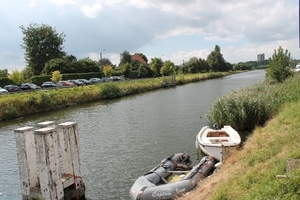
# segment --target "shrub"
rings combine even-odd
[[[122,95],[120,88],[116,85],[118,84],[109,83],[105,83],[107,84],[103,84],[102,90],[103,98],[107,99],[112,98],[118,97]]]

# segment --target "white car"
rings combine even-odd
[[[0,94],[4,94],[9,92],[5,89],[1,87],[0,88]]]
[[[300,64],[297,64],[294,70],[296,72],[300,72]]]

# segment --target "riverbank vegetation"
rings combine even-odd
[[[217,122],[224,125],[229,124],[238,130],[251,131],[257,126],[261,126],[280,111],[282,107],[285,103],[293,102],[297,102],[300,98],[300,79],[298,74],[295,75],[286,80],[284,83],[277,83],[271,84],[267,82],[262,82],[249,87],[242,88],[241,90],[232,92],[228,95],[221,97],[214,102],[207,116],[207,117],[212,123]]]
[[[163,78],[143,79],[127,81],[113,82],[103,83],[96,85],[91,85],[79,87],[64,88],[49,90],[44,90],[34,91],[27,93],[21,93],[0,95],[0,119],[5,120],[17,118],[35,113],[53,110],[69,106],[105,99],[114,98],[140,93],[162,88],[162,84],[163,80],[171,78],[172,77],[165,77]],[[233,72],[224,72],[208,73],[181,75],[176,75],[176,85],[180,85],[193,82],[225,76],[234,73],[238,73],[238,70]]]
[[[300,168],[298,164],[300,157],[300,137],[298,137],[300,129],[300,74],[285,70],[289,62],[285,59],[277,59],[277,56],[290,57],[286,50],[284,54],[280,47],[278,52],[273,55],[271,63],[276,60],[277,64],[273,63],[273,67],[269,68],[266,81],[230,94],[219,99],[214,103],[208,115],[210,119],[234,126],[242,130],[248,128],[251,132],[242,146],[231,153],[230,157],[224,160],[220,168],[209,177],[200,182],[199,187],[178,199],[187,200],[215,200],[234,199],[241,200],[264,199],[280,199],[285,200],[300,199]],[[285,69],[280,71],[280,66]]]
[[[300,100],[292,102],[284,104],[277,115],[266,123],[264,127],[257,127],[249,137],[243,147],[232,154],[222,165],[219,171],[215,172],[212,176],[200,182],[199,187],[178,199],[185,200],[220,200],[229,199],[242,200],[265,199],[278,199],[283,200],[300,199],[300,170],[298,166],[292,170],[287,172],[287,159],[300,159],[300,153],[299,149],[300,139],[298,136],[300,128]],[[276,175],[286,175],[287,178],[278,179]]]
[[[238,130],[251,131],[257,126],[261,126],[272,117],[278,113],[283,105],[288,102],[294,102],[298,101],[300,95],[299,84],[300,86],[300,81],[298,73],[294,73],[290,67],[291,65],[291,57],[287,50],[285,52],[280,46],[276,52],[276,49],[272,57],[269,61],[270,66],[267,70],[266,76],[266,80],[253,86],[244,88],[238,91],[234,91],[229,94],[218,99],[214,102],[207,116],[207,117],[211,123],[217,122],[222,125],[229,124]]]

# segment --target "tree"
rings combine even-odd
[[[101,67],[105,66],[106,65],[111,65],[112,67],[112,63],[109,58],[101,58],[103,59],[99,60],[99,63]]]
[[[77,58],[73,55],[69,55],[65,56],[66,61],[70,63],[76,62],[77,60]]]
[[[124,64],[132,62],[131,61],[131,56],[129,52],[125,50],[121,55],[120,53],[120,62],[119,67],[122,67]]]
[[[7,77],[8,73],[8,70],[6,69],[2,70],[0,70],[0,77]]]
[[[233,64],[229,63],[230,62],[225,62],[226,64],[226,69],[227,71],[232,70],[233,70]]]
[[[107,65],[103,67],[103,72],[105,77],[111,77],[113,68],[111,65]]]
[[[16,70],[12,70],[12,72],[9,76],[8,74],[8,79],[10,79],[14,84],[19,85],[22,83],[23,83],[24,79],[22,72],[19,71],[15,69]]]
[[[138,70],[139,66],[141,65],[139,64],[143,64],[138,60],[132,60],[130,63],[132,67],[132,70]]]
[[[96,61],[94,61],[90,59],[82,59],[75,62],[71,63],[70,67],[68,71],[65,72],[68,73],[83,73],[96,72],[100,72],[100,64]]]
[[[56,71],[60,71],[62,73],[67,73],[67,69],[68,69],[70,65],[67,61],[66,59],[60,58],[56,58],[51,60],[46,63],[44,68],[42,72],[42,73],[47,74],[52,74],[52,72]]]
[[[52,76],[51,81],[55,83],[56,83],[62,80],[62,76],[59,70],[55,71],[52,73]]]
[[[62,58],[66,54],[63,50],[63,45],[65,34],[61,33],[57,33],[55,29],[50,26],[43,24],[39,25],[34,23],[29,25],[28,27],[20,26],[21,30],[24,35],[23,40],[23,45],[21,45],[25,50],[25,58],[27,65],[31,68],[34,75],[40,75],[46,63],[52,59],[58,58]]]
[[[199,73],[200,71],[200,62],[198,58],[194,57],[193,57],[191,58],[190,58],[187,64],[188,66],[188,72],[191,73]]]
[[[221,50],[219,46],[217,45],[216,44],[214,51],[211,52],[208,56],[206,60],[209,65],[211,70],[216,71],[227,71],[227,66],[222,54],[221,55]]]
[[[163,62],[161,58],[153,57],[155,58],[151,58],[150,67],[150,68],[153,72],[154,77],[155,76],[159,76],[160,74],[160,70],[163,65]]]
[[[167,61],[165,61],[161,69],[160,70],[161,75],[165,76],[174,74],[175,72],[175,67],[174,63],[169,60]]]
[[[188,66],[187,62],[186,62],[182,61],[184,62],[179,66],[179,69],[180,73],[184,73],[184,74],[188,73]]]
[[[233,70],[241,70],[242,67],[240,63],[238,63],[233,66]]]
[[[148,73],[147,66],[146,64],[140,63],[140,64],[137,71],[138,72],[138,76],[142,78],[146,77]]]
[[[121,72],[122,72],[124,76],[128,78],[131,71],[132,71],[132,67],[130,63],[128,63],[124,64],[121,68]]]
[[[210,69],[209,64],[205,61],[207,60],[203,59],[199,58],[200,70],[199,68],[200,72],[208,72]]]
[[[22,72],[24,79],[25,82],[31,82],[31,80],[30,80],[33,75],[32,69],[30,67],[26,66],[22,71]]]
[[[280,45],[278,49],[277,52],[275,48],[274,53],[270,59],[269,57],[269,67],[266,74],[267,77],[270,77],[275,80],[279,82],[282,82],[287,78],[292,75],[292,71],[290,68],[292,61],[290,52],[288,52],[287,48],[284,52],[283,48]]]

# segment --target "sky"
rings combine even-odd
[[[64,51],[69,55],[73,55],[78,59],[89,58],[96,61],[100,59],[100,52],[102,57],[110,59],[112,63],[118,65],[120,61],[120,54],[127,50],[130,54],[143,53],[150,62],[153,57],[159,57],[164,61],[169,60],[179,65],[193,57],[206,59],[210,52],[214,50],[215,45],[219,46],[225,60],[233,64],[238,62],[257,61],[257,54],[265,54],[266,59],[272,56],[274,52],[279,46],[289,51],[294,59],[300,59],[299,42],[299,0],[293,0],[201,0],[20,0],[1,0],[0,5],[0,18],[1,22],[0,41],[0,69],[17,70],[22,70],[26,65],[24,57],[25,50],[21,47],[24,35],[21,31],[20,26],[28,27],[31,23],[45,24],[54,28],[58,33],[65,33]]]

